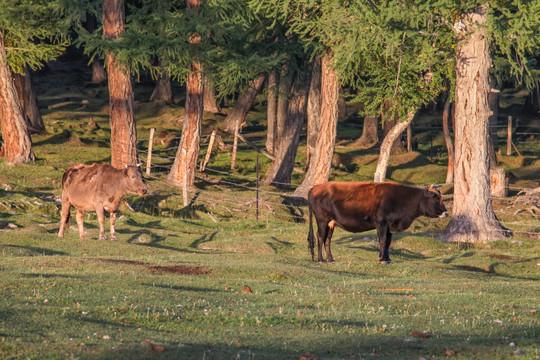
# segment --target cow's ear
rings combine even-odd
[[[127,175],[128,170],[129,166],[130,165],[126,164],[125,168],[122,170],[125,175]]]

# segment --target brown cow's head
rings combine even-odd
[[[442,197],[440,192],[433,184],[426,189],[424,189],[424,198],[421,202],[421,208],[425,216],[436,218],[436,217],[443,218],[447,217],[448,213],[446,208],[442,200]]]
[[[123,171],[124,175],[126,176],[126,180],[127,190],[132,193],[136,193],[140,195],[146,194],[147,188],[142,177],[142,174],[138,166],[127,166]]]

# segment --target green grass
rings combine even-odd
[[[482,244],[449,244],[434,239],[447,222],[420,218],[406,232],[396,235],[390,250],[393,265],[378,265],[378,247],[374,231],[355,235],[336,229],[332,248],[337,264],[313,264],[307,248],[306,207],[284,202],[281,195],[291,191],[262,187],[260,221],[254,221],[255,152],[241,144],[236,170],[230,170],[230,153],[218,150],[211,159],[208,179],[199,178],[190,196],[194,201],[192,209],[183,208],[181,192],[164,181],[175,151],[156,143],[155,166],[148,180],[149,195],[126,197],[134,212],[123,206],[116,226],[118,242],[99,241],[96,214],[85,216],[88,239],[82,242],[74,225],[63,239],[58,238],[60,181],[63,172],[74,163],[109,162],[106,86],[80,88],[81,76],[63,76],[57,85],[53,74],[40,76],[37,85],[49,134],[32,137],[38,161],[13,168],[0,161],[0,359],[295,359],[308,351],[321,359],[444,359],[455,353],[461,359],[531,359],[540,358],[539,280],[540,246],[537,238],[540,224],[529,212],[515,214],[511,199],[497,199],[494,203],[499,218],[517,233],[513,239]],[[421,184],[444,181],[446,166],[442,138],[437,135],[431,155],[425,141],[416,152],[392,157],[388,175],[391,180]],[[180,104],[147,104],[141,94],[150,94],[148,86],[136,84],[136,112],[140,150],[144,151],[150,127],[180,135],[175,119],[184,111]],[[351,150],[346,143],[336,148],[341,167],[332,171],[332,180],[370,180],[376,165],[376,152]],[[538,186],[538,148],[534,148],[523,158],[501,156],[504,165],[511,174],[511,186]],[[247,121],[255,132],[265,121],[265,108],[258,104]],[[344,121],[338,125],[341,142],[359,136],[359,129]],[[205,115],[204,135],[219,125],[224,116]],[[92,117],[102,129],[90,133],[83,124]],[[305,145],[300,146],[297,166],[303,166]],[[261,175],[271,163],[260,155]],[[59,136],[67,128],[78,142]],[[303,176],[295,172],[292,182],[298,184]],[[255,136],[251,139],[261,146],[264,137]],[[247,284],[253,293],[242,291]],[[419,139],[430,135],[418,132]],[[451,208],[451,197],[445,199]]]

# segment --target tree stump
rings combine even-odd
[[[496,167],[490,171],[490,181],[491,195],[495,197],[507,197],[508,193],[508,179],[506,176],[505,169],[502,167]]]

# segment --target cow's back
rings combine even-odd
[[[67,198],[69,202],[77,208],[79,208],[90,211],[95,209],[96,198],[99,188],[103,187],[103,181],[113,181],[107,178],[106,173],[110,165],[102,164],[94,164],[92,165],[76,165],[68,169],[64,174],[62,180],[62,196]]]

